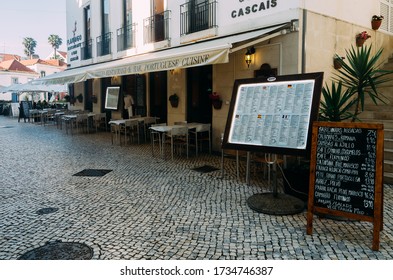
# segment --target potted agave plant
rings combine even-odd
[[[382,21],[384,18],[382,15],[378,16],[379,15],[374,15],[372,16],[371,25],[373,30],[378,30],[380,27],[382,23]]]
[[[342,67],[335,73],[330,87],[326,84],[322,90],[322,94],[323,98],[320,103],[319,112],[319,120],[324,121],[336,122],[349,121],[354,122],[359,120],[359,115],[364,109],[364,101],[367,96],[377,105],[377,101],[383,102],[383,96],[378,90],[381,85],[390,81],[393,71],[378,69],[381,65],[380,59],[382,54],[382,49],[377,50],[375,54],[371,53],[372,46],[366,46],[362,48],[357,48],[353,47],[346,51],[346,60],[342,57],[338,55],[334,56],[338,60]],[[285,178],[284,183],[284,191],[305,200],[308,194],[309,164],[308,159],[302,158],[292,162],[288,162],[286,169],[284,169]]]

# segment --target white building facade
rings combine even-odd
[[[255,77],[262,64],[269,64],[278,75],[323,72],[327,83],[334,70],[332,65],[334,54],[345,55],[345,51],[355,45],[355,35],[365,30],[372,36],[365,44],[372,44],[375,50],[384,47],[383,60],[387,60],[392,55],[393,7],[393,1],[383,0],[358,1],[354,0],[341,1],[303,0],[103,0],[67,1],[67,26],[68,70],[43,80],[48,83],[69,83],[73,96],[84,95],[83,102],[75,105],[96,112],[106,111],[104,107],[106,88],[112,86],[121,86],[119,108],[108,113],[112,118],[127,117],[122,98],[126,95],[134,96],[136,114],[156,116],[163,122],[171,123],[184,120],[191,122],[211,122],[213,129],[213,149],[218,150],[220,146],[220,137],[225,128],[234,80]],[[372,30],[370,22],[373,15],[383,15],[384,19],[380,30]],[[215,91],[223,101],[222,109],[213,109],[209,97]],[[172,107],[167,98],[175,92],[179,97],[179,107]],[[251,60],[246,64],[245,54],[251,51]]]

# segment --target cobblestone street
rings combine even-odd
[[[0,116],[0,221],[0,260],[13,260],[33,249],[55,241],[84,243],[93,249],[93,259],[108,260],[144,259],[161,260],[242,260],[246,259],[309,260],[313,259],[324,260],[366,260],[370,259],[393,260],[392,186],[384,185],[383,230],[380,235],[380,251],[371,251],[373,224],[366,222],[325,219],[314,216],[313,235],[306,235],[306,211],[295,215],[280,216],[261,214],[250,209],[246,201],[252,194],[269,191],[268,183],[260,176],[253,174],[250,185],[236,179],[234,160],[226,160],[227,175],[222,180],[220,170],[207,173],[195,172],[192,168],[209,165],[220,168],[220,156],[203,153],[197,157],[193,154],[172,160],[152,157],[150,144],[112,145],[110,132],[68,134],[54,126],[20,122],[15,118]],[[85,169],[106,169],[112,171],[101,177],[72,176]],[[39,215],[36,211],[50,207],[58,208],[56,212]],[[244,178],[244,162],[240,171]]]

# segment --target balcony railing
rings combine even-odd
[[[216,20],[217,12],[217,2],[208,0],[204,2],[197,4],[193,1],[188,2],[180,6],[180,34],[181,36],[192,33],[212,28],[217,26]]]
[[[170,11],[165,11],[162,13],[156,14],[148,18],[144,19],[144,44],[157,42],[170,39],[169,38],[169,21]]]
[[[96,40],[97,42],[97,56],[103,56],[111,53],[111,42],[112,32],[108,32],[108,33],[101,35],[103,36],[98,36]]]
[[[117,52],[129,49],[135,47],[135,40],[136,24],[132,24],[118,29],[117,32]]]
[[[85,60],[93,58],[92,57],[92,39],[91,39],[82,43],[81,52],[81,60]]]

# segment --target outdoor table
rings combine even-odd
[[[197,123],[193,122],[195,123],[186,123],[179,125],[164,125],[160,126],[160,125],[150,127],[149,129],[150,129],[161,134],[159,138],[161,142],[160,144],[159,142],[161,155],[163,158],[165,154],[164,151],[164,146],[165,140],[164,138],[166,133],[170,132],[173,128],[178,127],[184,127],[184,126],[188,127],[189,130],[197,128],[199,125],[203,125],[201,123]],[[152,148],[153,150],[153,145]]]
[[[107,123],[111,125],[117,126],[116,131],[119,131],[121,125],[123,125],[127,122],[126,121],[132,120],[136,120],[141,124],[143,124],[146,118],[151,118],[149,117],[133,117],[135,118],[124,119],[112,120]],[[116,136],[117,138],[117,135]]]

